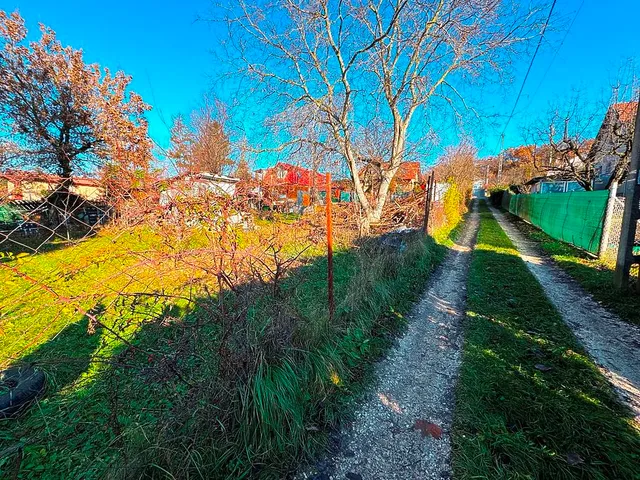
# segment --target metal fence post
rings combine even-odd
[[[334,293],[333,259],[332,230],[332,203],[331,180],[331,173],[326,173],[326,195],[325,199],[326,203],[327,244],[328,272],[328,297],[329,321],[333,321],[334,312],[335,308]]]

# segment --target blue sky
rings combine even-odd
[[[220,72],[213,52],[218,48],[213,25],[197,20],[206,15],[211,5],[207,0],[182,1],[162,0],[61,1],[29,0],[0,0],[0,9],[7,11],[19,10],[33,35],[40,21],[55,30],[62,42],[84,50],[86,61],[97,62],[114,70],[120,69],[133,76],[132,88],[154,107],[149,114],[150,134],[159,145],[167,147],[172,116],[187,113],[196,107],[203,94],[212,90],[218,98],[228,99],[235,93],[222,82],[214,82]],[[611,85],[626,62],[639,56],[640,48],[635,27],[624,25],[640,18],[640,0],[556,0],[556,28],[551,31],[536,59],[514,117],[506,130],[505,147],[523,144],[522,128],[577,89],[591,102],[604,102],[609,98]],[[473,129],[474,140],[482,155],[494,154],[499,144],[499,138],[531,58],[523,55],[511,66],[514,80],[498,93],[482,95],[479,107],[484,114],[496,116],[491,121],[483,120]],[[443,137],[440,149],[455,140],[455,136]],[[246,118],[245,123],[248,127],[261,116],[258,109],[254,118]],[[575,19],[568,33],[566,28]]]

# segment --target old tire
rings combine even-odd
[[[45,388],[45,376],[43,372],[31,366],[25,367],[13,367],[0,372],[0,418],[5,418],[13,416],[29,406]]]

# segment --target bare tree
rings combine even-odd
[[[465,196],[471,193],[475,179],[477,158],[477,149],[470,141],[466,140],[457,145],[448,148],[440,158],[435,168],[436,179],[440,182],[445,182],[456,185]]]
[[[258,82],[265,93],[284,111],[293,107],[310,106],[315,110],[320,125],[325,129],[329,147],[337,149],[349,169],[366,225],[379,220],[394,176],[413,148],[423,141],[418,125],[425,131],[431,112],[441,113],[440,107],[465,105],[462,88],[471,81],[486,80],[491,73],[498,73],[508,56],[525,40],[539,33],[540,9],[523,9],[513,0],[431,0],[421,1],[313,0],[309,1],[277,0],[267,3],[236,0],[224,8],[236,65],[242,65],[242,71]],[[376,118],[384,125],[385,147],[377,156],[383,158],[380,183],[372,197],[367,196],[360,177],[360,168],[372,157],[359,150],[366,127]]]
[[[537,137],[548,147],[544,149],[534,149],[533,154],[534,164],[536,169],[546,176],[565,179],[571,179],[575,181],[586,190],[592,190],[595,171],[593,158],[590,154],[593,141],[583,135],[586,129],[581,124],[578,128],[570,129],[571,116],[566,116],[563,120],[556,111],[546,130],[539,130]],[[564,124],[564,127],[557,128],[556,124]],[[565,133],[559,135],[558,130]]]
[[[538,139],[546,144],[546,148],[536,148],[534,159],[536,168],[548,174],[574,180],[588,192],[595,188],[597,180],[605,178],[604,189],[617,189],[618,183],[628,171],[637,102],[620,101],[617,92],[615,92],[603,118],[597,105],[590,105],[582,101],[580,96],[575,96],[565,108],[563,115],[558,108],[546,122],[546,127],[538,129]],[[594,139],[590,137],[595,127],[598,131]]]
[[[118,162],[122,157],[144,169],[149,165],[151,144],[147,134],[147,123],[142,114],[149,108],[136,93],[126,91],[132,78],[121,72],[112,75],[107,68],[103,72],[97,64],[84,64],[82,51],[62,46],[51,29],[41,26],[40,41],[26,42],[27,31],[23,20],[18,13],[7,14],[0,10],[0,125],[0,132],[13,139],[20,152],[14,156],[22,165],[34,165],[58,174],[64,179],[60,189],[65,190],[73,174],[101,167],[110,162]]]
[[[205,96],[202,106],[191,114],[188,126],[183,117],[179,116],[174,119],[171,131],[171,146],[169,150],[169,157],[174,160],[179,171],[187,173],[207,172],[221,175],[224,167],[234,164],[229,158],[230,148],[229,137],[224,128],[224,113],[220,104],[215,103]]]

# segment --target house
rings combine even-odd
[[[400,198],[408,195],[416,190],[417,188],[424,189],[424,180],[421,171],[421,166],[420,162],[414,161],[401,163],[390,185],[390,193],[392,198]],[[389,162],[384,162],[380,159],[370,159],[359,173],[365,192],[369,192],[378,188],[382,179],[382,167],[388,168]]]
[[[535,177],[524,183],[525,191],[529,190],[529,193],[562,193],[580,191],[584,191],[584,189],[577,181],[573,180],[567,176],[550,174],[550,175]]]
[[[627,148],[627,146],[620,146],[621,140],[623,138],[631,139],[635,121],[635,117],[638,106],[638,102],[623,102],[621,103],[615,103],[610,106],[606,113],[593,145],[591,154],[594,159],[594,163],[596,171],[596,178],[594,182],[594,189],[597,190],[608,188],[608,183],[615,168],[619,161],[619,156],[615,153],[625,153],[623,149]],[[617,146],[619,152],[614,152]]]
[[[0,174],[0,201],[26,201],[31,202],[44,200],[62,184],[63,178],[59,176],[36,171],[8,170]],[[100,199],[104,196],[105,192],[99,181],[94,178],[77,176],[71,178],[71,183],[69,189],[70,192],[86,200],[95,201]]]
[[[0,231],[6,230],[15,231],[24,234],[32,234],[37,232],[39,228],[46,226],[49,230],[64,224],[68,226],[72,223],[82,228],[91,227],[105,223],[110,219],[111,209],[104,201],[105,191],[99,180],[94,178],[77,176],[70,179],[69,192],[62,197],[58,190],[64,179],[59,176],[36,171],[8,170],[0,174]],[[63,204],[58,203],[61,197],[65,199]],[[64,205],[63,212],[59,206]]]
[[[166,187],[160,194],[159,202],[161,206],[168,207],[172,205],[180,198],[194,198],[203,197],[207,195],[219,195],[232,197],[235,195],[236,185],[240,180],[236,178],[204,172],[198,173],[177,175],[166,180]]]
[[[327,191],[325,189],[326,179],[325,175],[309,169],[283,162],[278,162],[275,166],[255,171],[256,179],[260,184],[261,193],[264,198],[275,204],[295,203],[299,206],[310,206],[312,195]]]
[[[421,172],[421,162],[413,161],[411,162],[403,162],[398,169],[394,178],[396,186],[396,193],[411,193],[415,188],[423,183],[423,180]]]

